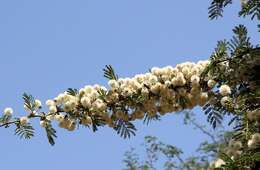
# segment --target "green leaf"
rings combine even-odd
[[[95,115],[91,115],[92,123],[92,128],[93,132],[97,131],[99,126],[104,126],[105,124],[105,120],[101,117],[103,116]]]
[[[254,20],[252,19],[257,18],[259,21],[260,17],[260,1],[258,0],[250,0],[244,5],[243,5],[242,9],[239,13],[239,16],[243,16],[244,17],[248,15],[251,15],[251,20]]]
[[[9,122],[9,120],[10,120],[12,116],[10,115],[3,115],[0,119],[0,124],[3,124]]]
[[[107,101],[105,100],[107,93],[104,89],[100,89],[98,90],[99,98],[102,99],[103,101]]]
[[[213,0],[211,3],[210,7],[208,8],[209,12],[208,10],[209,18],[212,19],[217,19],[218,17],[222,17],[223,9],[223,8],[232,3],[232,0]]]
[[[226,112],[227,111],[223,110],[222,106],[219,106],[215,104],[214,106],[210,105],[211,104],[206,104],[203,108],[203,110],[205,114],[206,116],[207,114],[207,121],[211,124],[214,129],[219,125],[221,124],[223,119],[223,114],[224,116]]]
[[[117,134],[121,134],[119,135],[125,139],[126,138],[130,138],[132,134],[133,135],[135,136],[135,131],[137,130],[133,124],[131,122],[125,121],[121,119],[117,120],[115,128],[114,128],[117,132]]]
[[[50,123],[51,122],[49,122],[45,129],[49,143],[53,146],[55,143],[54,138],[57,138],[56,134],[56,130],[54,129]]]
[[[260,95],[260,88],[257,88],[255,91],[256,95]]]
[[[118,78],[118,76],[115,72],[111,65],[106,65],[104,69],[103,68],[104,73],[104,77],[109,79],[110,80],[117,80]]]
[[[143,170],[149,170],[149,166],[147,165],[145,165],[141,168],[143,168]]]
[[[260,152],[258,152],[253,155],[253,159],[257,161],[260,161]]]
[[[33,96],[26,93],[23,94],[24,105],[31,111],[33,111],[34,110],[36,106],[34,97]]]
[[[252,46],[250,42],[250,38],[247,35],[247,30],[245,26],[243,25],[238,25],[240,26],[236,26],[233,30],[234,34],[235,34],[231,40],[230,40],[228,44],[232,54],[240,53],[243,48],[251,48]]]
[[[29,139],[34,136],[34,129],[31,125],[30,123],[23,125],[17,124],[17,128],[15,130],[15,135],[18,135],[20,138]]]
[[[225,40],[221,41],[218,41],[217,43],[217,47],[216,47],[214,52],[211,57],[211,58],[214,62],[215,59],[218,63],[218,61],[227,57],[227,48],[228,42]]]
[[[75,96],[78,94],[78,90],[74,88],[75,89],[71,88],[68,88],[66,92],[70,95]]]
[[[160,121],[161,120],[160,117],[162,116],[155,114],[157,115],[150,116],[152,115],[146,114],[145,115],[143,122],[144,124],[148,125],[153,121]]]

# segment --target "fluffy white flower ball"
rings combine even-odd
[[[93,87],[89,85],[86,85],[84,88],[85,94],[91,93],[93,91]]]
[[[54,116],[55,120],[59,122],[63,121],[64,119],[64,115],[62,114],[58,114]]]
[[[225,164],[225,162],[221,159],[220,158],[216,160],[215,164],[215,168],[221,167],[221,166]]]
[[[231,150],[235,150],[236,151],[242,148],[242,143],[240,141],[236,141],[232,140],[229,142],[229,147]]]
[[[68,129],[70,125],[71,121],[68,119],[64,119],[66,118],[62,119],[63,120],[59,121],[59,127],[62,128]]]
[[[256,143],[260,142],[260,133],[256,133],[252,135],[252,140],[256,142]]]
[[[209,88],[213,88],[216,84],[216,81],[211,79],[211,80],[208,81],[207,84]]]
[[[92,120],[90,116],[85,116],[85,117],[81,119],[81,124],[86,125],[92,124]]]
[[[45,104],[49,107],[55,105],[55,102],[54,101],[49,99],[50,100],[47,100]]]
[[[247,115],[248,119],[252,121],[255,120],[259,119],[260,115],[260,110],[255,110],[247,112]]]
[[[94,103],[93,101],[93,108],[97,110],[100,110],[101,111],[106,109],[106,105],[101,99],[97,99]]]
[[[56,113],[57,111],[57,107],[54,105],[50,106],[49,109],[50,113]]]
[[[58,95],[55,99],[56,103],[59,104],[60,104],[64,101],[66,94],[62,93]]]
[[[235,143],[234,141],[233,147],[238,150],[242,148],[242,143],[240,141],[236,141]]]
[[[5,108],[4,111],[4,115],[9,116],[13,114],[13,109],[9,107],[7,108]]]
[[[200,106],[201,106],[205,105],[208,100],[208,93],[206,92],[202,92],[199,97],[199,101],[198,102]]]
[[[231,88],[227,85],[221,85],[221,88],[220,86],[219,91],[222,96],[226,96],[230,94],[231,94]]]
[[[157,76],[161,75],[160,74],[160,68],[156,67],[154,67],[151,69],[151,73]]]
[[[165,85],[168,87],[172,85],[172,82],[168,80],[166,82],[165,80]]]
[[[192,75],[194,76],[191,76],[191,82],[192,86],[198,86],[200,81],[200,77],[196,75]]]
[[[260,133],[256,133],[252,135],[250,140],[248,140],[248,147],[251,148],[255,148],[256,147],[259,142],[260,144]]]
[[[190,72],[190,69],[187,67],[183,67],[182,69],[182,73],[183,73],[186,78],[187,76]]]
[[[20,123],[21,125],[25,125],[25,124],[29,123],[29,118],[25,116],[20,118]]]
[[[254,148],[256,145],[256,143],[251,139],[247,141],[249,142],[247,143],[249,148]]]
[[[162,87],[162,84],[158,82],[159,83],[157,83],[153,86],[152,86],[150,90],[151,90],[151,92],[155,93],[153,94],[158,94],[160,91]]]
[[[68,128],[66,128],[70,131],[74,131],[76,128],[76,123],[73,121],[72,120]]]
[[[113,89],[118,89],[119,87],[119,83],[115,80],[109,80],[108,85]]]
[[[91,106],[91,102],[90,98],[89,98],[85,96],[81,98],[81,105],[82,103],[83,107],[88,108]]]
[[[35,106],[36,108],[40,108],[42,105],[41,101],[37,99],[35,101]]]
[[[71,101],[68,101],[64,103],[64,111],[67,112],[72,111],[73,110],[72,103]]]
[[[220,102],[222,106],[229,106],[227,105],[231,104],[232,99],[230,97],[226,96],[224,97],[222,97]]]

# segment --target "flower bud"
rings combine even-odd
[[[219,91],[222,96],[226,96],[230,94],[231,94],[231,88],[227,85],[221,85],[221,88],[220,86]]]
[[[36,108],[40,108],[42,105],[40,100],[36,99],[35,102],[35,106]]]
[[[25,124],[29,123],[29,118],[25,116],[20,118],[20,123],[21,125],[25,125]]]
[[[5,108],[4,111],[4,115],[9,116],[11,116],[13,113],[13,109],[11,108]]]

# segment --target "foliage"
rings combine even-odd
[[[258,0],[240,0],[241,2],[241,9],[238,14],[238,15],[243,17],[250,16],[251,20],[257,19],[255,20],[260,20],[260,1]],[[210,5],[208,9],[209,17],[211,19],[216,19],[223,16],[223,14],[224,8],[231,4],[232,4],[233,0],[212,0]],[[260,24],[258,24],[259,32],[260,30]]]
[[[208,119],[213,119],[209,116],[216,115],[217,119],[213,118],[220,124],[223,116],[232,114],[234,116],[230,121],[230,125],[234,124],[234,133],[233,140],[240,141],[246,146],[249,138],[252,134],[259,131],[259,126],[252,121],[248,120],[247,117],[248,112],[259,108],[259,94],[257,94],[259,87],[259,77],[256,77],[259,71],[260,61],[260,48],[251,44],[248,36],[247,35],[247,30],[244,26],[240,25],[233,29],[234,35],[230,41],[222,41],[218,46],[216,50],[211,57],[211,63],[205,71],[211,74],[219,84],[219,86],[223,84],[227,84],[232,88],[231,99],[230,103],[226,106],[221,105],[221,95],[216,95],[213,101],[209,101],[207,105],[204,106],[205,113],[209,114]],[[256,150],[252,151],[251,149],[245,148],[242,153],[241,157],[238,159],[231,159],[231,156],[220,154],[226,164],[222,166],[226,169],[248,169],[248,167],[254,168],[257,164],[248,156],[259,152]],[[208,104],[214,102],[213,106]],[[213,120],[213,128],[215,124]]]
[[[144,124],[148,125],[153,121],[160,121],[161,119],[160,120],[160,115],[156,114],[157,115],[150,115],[146,114],[143,121]]]
[[[226,40],[218,42],[217,47],[211,57],[211,62],[201,75],[206,79],[209,73],[217,83],[217,87],[212,94],[211,92],[212,98],[207,104],[202,107],[207,117],[208,122],[215,128],[222,125],[222,121],[225,115],[230,115],[231,118],[228,124],[234,128],[234,131],[230,132],[220,132],[216,137],[212,132],[208,132],[205,128],[194,120],[191,115],[186,112],[185,123],[190,122],[203,133],[207,135],[211,138],[212,142],[205,141],[201,143],[197,151],[201,154],[197,156],[188,158],[184,161],[177,162],[173,160],[164,164],[171,167],[164,167],[164,169],[206,169],[213,160],[219,158],[226,163],[214,169],[218,170],[232,170],[257,169],[259,166],[259,151],[257,147],[253,149],[247,146],[247,142],[252,134],[260,130],[259,124],[247,118],[247,113],[259,108],[260,101],[259,88],[260,47],[251,45],[250,39],[247,35],[247,30],[245,26],[239,25],[233,29],[234,35],[231,40],[227,41]],[[167,156],[163,154],[162,147],[166,145],[157,141],[157,138],[153,137],[146,137],[145,142],[147,143],[151,142],[152,144],[146,147],[147,155],[147,160],[139,163],[135,160],[135,164],[138,164],[135,169],[141,169],[144,165],[148,169],[155,169],[154,165],[157,161],[161,153],[167,161]],[[223,96],[219,94],[218,88],[223,84],[231,86],[232,91],[230,95],[232,100],[228,105],[224,105],[220,102]],[[235,157],[229,152],[230,148],[230,141],[240,141],[244,147],[243,151],[239,151],[239,157]],[[128,160],[128,166],[131,161],[129,156],[124,161]],[[180,156],[181,151],[173,156]]]
[[[50,123],[48,123],[48,124],[45,128],[45,129],[49,143],[52,145],[56,144],[55,143],[54,138],[58,137],[56,135],[56,130],[52,127]]]
[[[110,80],[117,80],[118,78],[118,74],[117,76],[112,66],[110,65],[106,65],[104,69],[103,68],[104,73],[104,77],[108,78]]]
[[[74,96],[76,96],[78,94],[78,90],[73,88],[68,88],[67,91],[68,94]]]
[[[17,135],[21,138],[29,139],[33,137],[34,135],[34,128],[28,123],[29,124],[21,125],[17,124],[17,126],[15,130],[15,135]]]
[[[117,131],[117,134],[120,134],[121,137],[126,138],[130,138],[131,135],[135,135],[136,128],[135,127],[131,122],[128,122],[121,119],[119,119],[118,121],[117,119],[116,125],[114,129]]]
[[[192,126],[196,129],[201,133],[205,134],[209,138],[206,140],[201,142],[201,143],[196,150],[198,154],[184,158],[183,151],[179,148],[173,145],[169,145],[159,141],[156,137],[152,136],[146,136],[144,140],[145,154],[146,152],[145,160],[141,160],[138,154],[136,149],[132,148],[128,151],[125,152],[125,156],[123,160],[125,170],[143,170],[145,166],[149,170],[161,169],[160,165],[157,164],[163,162],[163,169],[168,170],[178,169],[187,170],[202,170],[206,169],[209,165],[212,159],[216,158],[220,150],[224,150],[224,148],[228,143],[231,137],[231,133],[227,131],[223,131],[223,128],[219,128],[218,131],[213,132],[205,126],[200,124],[196,119],[194,112],[184,112],[184,123]]]
[[[232,3],[232,0],[213,0],[211,3],[210,7],[208,8],[209,10],[209,18],[212,19],[217,19],[218,17],[222,17],[223,9],[225,7]]]
[[[31,113],[35,110],[35,100],[33,96],[31,95],[26,94],[28,93],[24,93],[23,96],[24,104],[26,108],[28,108]]]

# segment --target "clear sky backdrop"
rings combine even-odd
[[[253,23],[247,19],[240,19],[236,16],[239,9],[239,1],[225,11],[225,17],[216,21],[210,21],[207,14],[208,0],[186,1],[166,0],[162,1],[146,0],[48,0],[41,1],[33,0],[1,0],[0,5],[0,76],[1,80],[0,91],[0,109],[3,110],[7,106],[13,107],[17,115],[25,115],[21,96],[23,92],[29,92],[43,101],[52,98],[69,87],[80,88],[87,84],[106,84],[106,80],[102,75],[102,69],[107,64],[112,64],[119,75],[124,77],[146,72],[150,67],[172,65],[187,61],[196,61],[208,58],[215,47],[217,41],[225,38],[230,39],[233,26],[241,23],[247,25],[254,42],[259,41],[259,33],[257,33],[256,22]],[[138,130],[137,135],[129,140],[122,139],[111,129],[103,128],[95,134],[86,128],[82,128],[72,133],[62,129],[58,129],[58,138],[54,147],[48,144],[44,130],[38,127],[38,121],[33,122],[36,126],[36,135],[31,141],[19,140],[13,133],[13,129],[0,129],[0,169],[14,170],[18,169],[27,170],[89,169],[98,170],[122,170],[122,157],[125,151],[131,146],[136,147],[142,143],[144,135],[155,135],[165,142],[175,144],[191,155],[195,153],[195,146],[206,137],[195,132],[189,127],[182,125],[182,117],[170,114],[160,122],[156,122],[148,126],[137,123]],[[206,118],[199,109],[195,111],[199,116],[200,121],[205,122]]]

